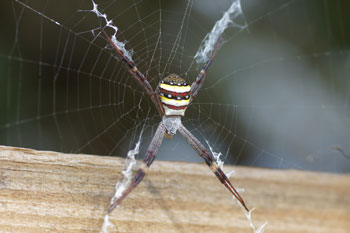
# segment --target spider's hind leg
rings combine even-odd
[[[208,166],[216,176],[222,184],[224,184],[226,188],[230,191],[241,204],[245,209],[247,211],[249,211],[244,202],[244,201],[236,190],[233,186],[228,178],[223,171],[218,165],[215,161],[213,155],[209,153],[207,149],[202,145],[198,139],[194,136],[182,125],[179,129],[179,131],[185,139],[194,149],[204,160]]]
[[[146,155],[143,161],[143,165],[139,168],[136,174],[129,185],[119,198],[113,200],[107,212],[110,213],[126,198],[128,194],[132,192],[142,180],[146,174],[149,168],[153,162],[161,144],[164,137],[164,136],[166,129],[163,123],[161,122],[158,127],[154,136],[147,150]]]

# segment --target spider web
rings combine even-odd
[[[236,23],[245,27],[234,27],[233,22],[223,34],[223,42],[209,71],[205,82],[196,99],[189,107],[182,123],[206,146],[206,140],[214,151],[221,152],[226,164],[232,164],[278,168],[293,168],[337,172],[349,172],[350,133],[350,51],[349,17],[346,10],[350,8],[348,1],[264,0],[242,0],[242,13]],[[125,156],[136,143],[143,128],[141,155],[148,145],[160,119],[152,103],[126,70],[121,61],[101,33],[106,22],[91,11],[93,7],[92,1],[13,1],[2,1],[1,11],[0,76],[0,144],[56,151],[105,155]],[[96,2],[101,13],[106,15],[118,28],[116,39],[123,44],[137,66],[145,75],[154,89],[163,76],[175,72],[192,83],[204,64],[196,62],[195,56],[206,35],[231,5],[232,1],[212,1],[110,0]],[[176,135],[173,140],[164,140],[156,159],[172,160],[202,161],[180,136]],[[112,35],[113,31],[107,28],[107,34]]]

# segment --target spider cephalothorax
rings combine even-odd
[[[158,94],[162,105],[164,110],[164,114],[168,116],[184,116],[185,111],[190,102],[191,94],[191,86],[182,78],[175,74],[171,74],[166,77],[159,83],[158,88]]]
[[[165,136],[172,136],[178,131],[193,148],[203,159],[220,181],[231,192],[247,211],[249,211],[243,200],[233,186],[225,174],[216,162],[214,157],[190,131],[188,131],[181,121],[181,117],[184,116],[185,111],[190,102],[195,98],[203,84],[208,69],[215,56],[216,52],[220,46],[221,38],[218,39],[215,49],[198,75],[195,81],[190,85],[182,78],[175,74],[170,74],[159,83],[156,91],[154,91],[147,79],[137,68],[133,62],[117,47],[104,30],[103,33],[125,63],[126,67],[129,72],[141,86],[150,99],[154,104],[158,112],[162,118],[148,148],[143,162],[143,166],[139,168],[135,176],[127,188],[120,197],[114,200],[108,210],[108,214],[139,184],[146,174],[154,159]]]

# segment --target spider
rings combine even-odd
[[[148,148],[142,165],[139,169],[129,185],[120,197],[114,200],[108,209],[108,214],[112,212],[127,196],[131,192],[134,190],[144,177],[155,158],[164,137],[172,137],[178,131],[193,148],[205,162],[219,180],[235,197],[247,211],[249,211],[241,197],[222,170],[217,164],[213,156],[200,142],[181,122],[181,117],[185,115],[185,110],[197,95],[204,82],[208,70],[220,45],[222,39],[221,37],[217,40],[215,49],[198,75],[195,81],[191,85],[179,76],[172,73],[159,82],[155,92],[144,75],[140,72],[132,61],[126,57],[123,53],[115,44],[105,31],[101,30],[109,42],[116,51],[124,63],[128,71],[141,86],[154,104],[162,119],[158,126],[156,131]]]

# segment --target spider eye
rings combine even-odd
[[[171,94],[168,94],[168,97],[171,98],[172,97]]]
[[[181,100],[181,97],[179,96],[176,98],[179,100]]]

